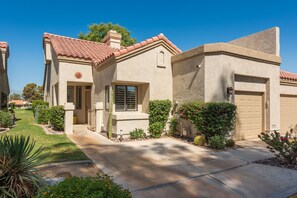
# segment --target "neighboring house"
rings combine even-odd
[[[108,130],[109,124],[110,96],[113,96],[112,129],[114,135],[125,134],[136,128],[148,129],[148,104],[150,100],[161,99],[170,99],[175,105],[187,101],[199,100],[204,101],[227,101],[237,104],[238,112],[236,127],[234,134],[236,139],[255,138],[260,132],[276,130],[287,131],[291,125],[297,124],[297,109],[293,113],[288,109],[297,108],[297,74],[292,74],[284,71],[280,73],[280,67],[281,59],[279,55],[280,48],[278,28],[272,28],[264,31],[225,43],[208,44],[183,52],[174,45],[162,34],[128,47],[120,47],[121,35],[114,31],[110,31],[102,43],[99,43],[71,38],[45,33],[43,40],[45,60],[44,98],[51,105],[63,105],[68,102],[74,103],[75,107],[74,113],[78,123],[88,123],[93,126],[101,126],[95,131]],[[101,109],[103,104],[103,114],[95,114],[94,111],[99,105]]]
[[[9,56],[9,47],[7,43],[5,42],[0,42],[0,95],[0,109],[7,108],[8,104],[8,97],[10,93],[9,83],[8,79],[7,66],[7,60]]]
[[[15,108],[27,108],[31,105],[30,104],[28,101],[20,100],[12,100],[8,102],[10,103],[8,104],[14,103],[15,104]]]

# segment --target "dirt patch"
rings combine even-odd
[[[294,169],[292,170],[297,170],[297,164],[289,164],[285,161],[281,159],[276,157],[271,157],[273,158],[270,158],[262,160],[255,161],[254,163],[262,164],[267,165],[283,168]]]
[[[60,163],[62,164],[50,165],[45,165],[39,168],[38,169],[39,172],[43,177],[48,178],[68,177],[76,176],[81,177],[96,177],[97,172],[98,173],[102,173],[102,171],[97,168],[93,163],[86,163],[68,164],[64,164]]]

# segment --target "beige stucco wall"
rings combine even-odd
[[[204,55],[196,56],[176,62],[173,62],[172,66],[173,70],[173,100],[180,102],[191,101],[204,101],[205,95],[205,64],[204,59],[205,59]]]
[[[279,83],[279,73],[280,71],[279,66],[268,63],[250,60],[233,56],[227,55],[209,55],[211,56],[206,56],[205,61],[206,68],[205,69],[205,83],[207,87],[205,91],[205,101],[227,101],[227,87],[234,87],[234,74],[241,75],[267,79],[266,88],[265,90],[267,107],[266,112],[266,130],[278,130],[280,126],[280,114],[279,116],[280,108],[280,103],[279,92],[280,88]],[[257,91],[265,89],[261,84],[254,86],[250,86],[247,82],[244,91]],[[241,85],[240,90],[244,89],[244,85]]]
[[[279,30],[279,28],[278,27],[274,27],[269,29],[262,31],[240,38],[233,40],[229,42],[231,44],[240,46],[255,50],[260,51],[267,53],[272,54],[279,56],[280,52]]]
[[[105,86],[112,85],[113,91],[116,85],[130,85],[137,86],[138,92],[138,111],[116,112],[114,104],[113,108],[113,133],[119,134],[121,129],[125,134],[136,128],[141,128],[147,131],[148,127],[148,106],[149,100],[160,99],[167,99],[172,100],[172,74],[171,59],[172,53],[162,45],[159,45],[151,49],[138,54],[130,56],[128,59],[123,59],[99,71],[94,70],[93,74],[94,82],[94,102],[103,102],[105,107]],[[109,111],[104,110],[103,117],[103,129],[108,131],[109,121]],[[158,61],[158,54],[160,51],[164,52],[164,62],[160,67]],[[127,119],[122,119],[124,114]]]
[[[293,86],[287,85],[280,85],[280,94],[287,95],[296,95],[297,97],[297,85]]]

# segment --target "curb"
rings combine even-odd
[[[36,167],[39,168],[51,167],[53,166],[66,165],[81,164],[86,164],[90,163],[94,164],[92,160],[82,160],[80,161],[73,161],[63,162],[51,163],[38,166]]]

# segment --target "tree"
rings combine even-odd
[[[21,100],[21,95],[16,93],[12,93],[14,94],[10,95],[10,100]]]
[[[98,24],[94,23],[94,24],[88,26],[89,32],[85,33],[83,33],[81,32],[78,36],[79,39],[82,39],[91,41],[102,42],[102,40],[107,34],[109,30],[114,30],[121,34],[122,36],[121,45],[124,46],[128,46],[132,45],[136,43],[136,39],[131,37],[130,34],[130,32],[124,27],[118,24],[107,23],[102,23]]]
[[[38,86],[34,83],[29,83],[24,87],[23,91],[23,95],[22,95],[24,99],[29,101],[31,102],[33,100],[43,100],[43,90],[42,86]]]

